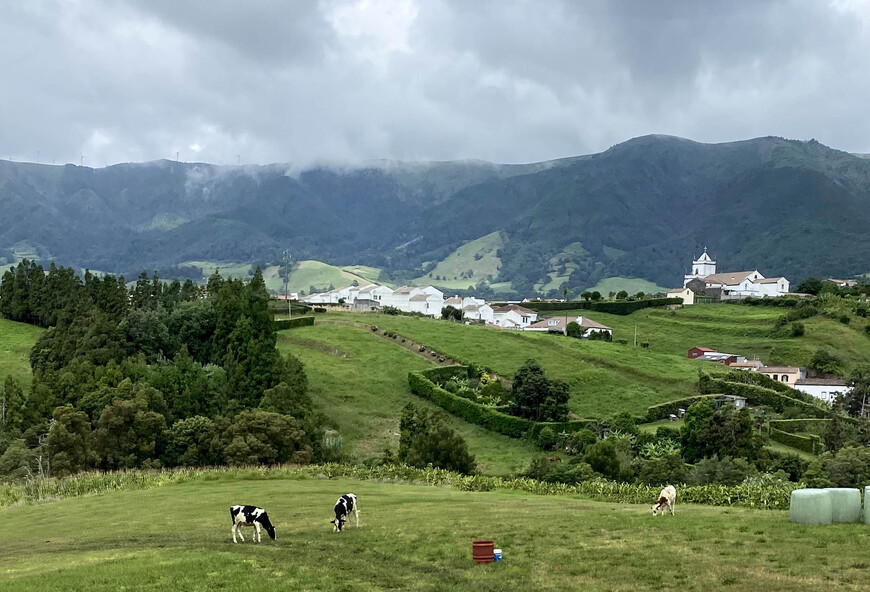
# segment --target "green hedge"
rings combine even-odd
[[[467,421],[492,431],[516,438],[527,436],[534,438],[545,427],[549,427],[555,432],[575,432],[585,428],[594,427],[595,423],[584,420],[565,422],[536,422],[504,413],[494,408],[477,403],[449,392],[439,387],[422,373],[417,371],[409,373],[408,379],[411,391],[416,395],[431,401],[446,411]],[[454,374],[457,367],[452,367]],[[449,367],[436,370],[446,370]]]
[[[423,375],[434,383],[444,382],[458,375],[461,376],[467,376],[467,367],[462,365],[449,365],[451,366],[446,366],[429,369],[422,372]]]
[[[679,409],[688,409],[692,404],[704,399],[712,399],[718,396],[717,394],[704,394],[706,395],[695,396],[669,402],[649,407],[647,413],[646,422],[652,422],[670,418],[671,414],[677,415]]]
[[[628,315],[638,310],[650,307],[661,307],[682,304],[682,298],[654,298],[641,300],[597,301],[541,302],[528,302],[521,305],[529,309],[540,312],[549,311],[572,310],[580,309],[619,315]]]
[[[819,399],[801,391],[799,391],[784,383],[773,379],[766,375],[759,372],[747,371],[732,371],[720,377],[731,382],[739,382],[749,384],[753,384],[780,392],[791,398],[801,400],[819,407]]]
[[[806,432],[821,435],[827,430],[830,420],[828,419],[803,418],[801,419],[774,420],[768,422],[770,427],[787,433]]]
[[[822,449],[821,438],[816,435],[804,436],[793,434],[776,429],[770,428],[769,433],[770,440],[774,441],[787,446],[812,454],[818,454]]]
[[[829,411],[819,406],[787,396],[777,391],[752,384],[736,382],[711,377],[707,375],[702,375],[699,381],[700,391],[705,394],[716,393],[743,396],[753,405],[763,405],[771,407],[778,412],[782,412],[787,407],[797,407],[801,413],[808,417],[823,418],[827,417]]]
[[[273,326],[276,331],[279,331],[294,328],[308,326],[313,326],[315,323],[315,317],[311,316],[303,317],[273,321]]]

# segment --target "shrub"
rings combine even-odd
[[[842,315],[839,319],[839,321],[843,324],[847,325],[851,323],[851,318],[847,315]]]
[[[813,487],[855,487],[862,488],[870,484],[870,448],[852,445],[847,446],[836,452],[826,452],[810,465],[804,476],[808,486]]]
[[[746,459],[740,458],[731,459],[726,457],[721,460],[715,457],[700,460],[691,471],[688,482],[692,485],[722,484],[727,485],[737,485],[743,482],[746,478],[757,474],[757,470]]]
[[[446,425],[443,414],[417,408],[410,403],[403,409],[400,425],[399,460],[411,466],[422,467],[431,466],[467,474],[473,473],[475,469],[474,457],[470,454],[466,443],[461,436]]]
[[[631,465],[631,457],[625,445],[615,439],[608,439],[599,441],[589,446],[583,456],[583,461],[591,466],[596,472],[609,479],[626,482],[631,480],[633,476]]]
[[[315,318],[312,316],[307,316],[305,317],[298,317],[290,319],[286,319],[277,321],[273,321],[273,327],[275,331],[279,331],[294,328],[308,326],[313,326],[315,323]]]
[[[637,482],[642,484],[660,486],[670,484],[687,482],[689,472],[681,456],[677,453],[672,453],[660,457],[644,459],[637,459],[636,466],[638,475]]]
[[[805,436],[784,432],[777,429],[771,428],[768,435],[771,440],[796,449],[813,454],[820,452],[822,448],[821,437],[816,435],[811,435]]]
[[[843,362],[841,358],[825,348],[819,348],[814,354],[809,366],[821,374],[834,374],[838,375],[843,373]]]
[[[802,337],[805,333],[805,327],[803,323],[799,322],[792,323],[792,329],[791,333],[793,337]]]
[[[326,313],[327,311],[327,309],[322,307],[317,307],[313,308],[313,310],[314,313]]]
[[[547,426],[539,432],[536,443],[540,447],[545,450],[552,450],[555,446],[558,440],[558,437],[551,427]]]
[[[528,360],[517,372],[514,377],[512,392],[512,402],[511,413],[516,416],[540,422],[545,421],[561,422],[567,419],[568,412],[567,403],[570,394],[566,383],[559,381],[551,381],[546,378],[543,370],[535,360]]]

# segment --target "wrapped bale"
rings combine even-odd
[[[862,512],[861,499],[861,493],[859,489],[855,488],[826,488],[831,495],[832,513],[832,523],[852,523],[860,521]]]
[[[815,525],[832,524],[832,497],[829,491],[822,489],[802,489],[792,491],[790,502],[790,521],[797,523]]]

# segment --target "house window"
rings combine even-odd
[[[788,382],[788,377],[787,375],[783,375],[782,377],[782,381],[784,382]]]
[[[774,380],[778,380],[779,378],[777,374],[774,374],[773,377]]]

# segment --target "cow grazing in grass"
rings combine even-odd
[[[235,505],[230,508],[231,517],[233,525],[232,534],[234,543],[236,543],[236,533],[243,542],[245,542],[240,530],[242,526],[255,527],[255,538],[256,542],[260,542],[261,528],[266,530],[271,539],[276,540],[276,530],[270,521],[268,515],[264,509],[259,507],[248,505]]]
[[[356,526],[359,527],[359,514],[357,497],[354,494],[350,493],[341,496],[336,503],[334,509],[335,519],[330,522],[334,525],[334,532],[341,532],[345,522],[350,522],[349,517],[352,512],[356,519]]]
[[[661,490],[659,497],[656,503],[653,507],[653,514],[656,515],[661,512],[663,514],[669,510],[672,515],[674,515],[674,509],[676,498],[676,489],[672,486],[669,485]]]

